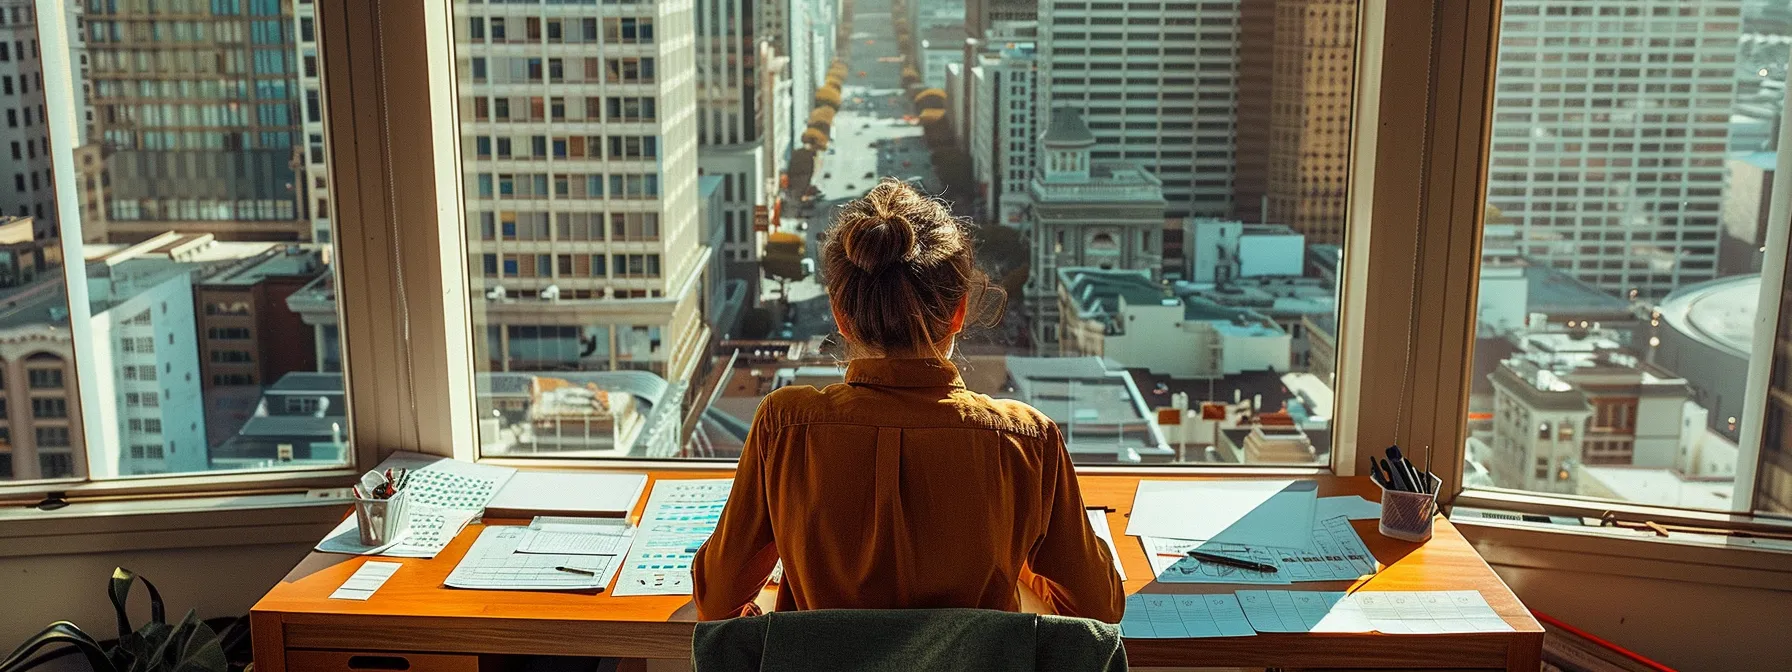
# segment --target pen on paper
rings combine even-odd
[[[559,566],[554,568],[558,571],[588,576],[597,576],[597,572],[576,568],[563,566]]]

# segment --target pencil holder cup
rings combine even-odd
[[[1379,528],[1380,534],[1392,538],[1412,542],[1424,542],[1432,536],[1433,519],[1436,512],[1436,494],[1442,482],[1432,475],[1424,493],[1382,488]]]
[[[385,499],[355,499],[355,509],[361,544],[368,546],[382,546],[397,539],[407,531],[409,526],[408,491],[401,490],[392,497]]]

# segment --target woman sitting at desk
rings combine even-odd
[[[1024,582],[1057,613],[1118,622],[1125,598],[1108,552],[1087,521],[1077,479],[1059,429],[1043,413],[1019,401],[993,399],[967,389],[949,358],[969,312],[984,306],[987,282],[974,266],[969,230],[938,202],[888,178],[843,211],[826,236],[824,272],[835,321],[849,349],[844,385],[782,387],[763,400],[745,443],[731,496],[712,538],[696,553],[692,576],[700,619],[711,620],[758,612],[753,602],[780,557],[785,565],[776,609],[968,607],[1018,611],[1018,585]]]

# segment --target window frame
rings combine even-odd
[[[1741,531],[1787,531],[1792,518],[1757,512],[1756,477],[1767,391],[1767,375],[1750,376],[1744,404],[1758,412],[1744,416],[1740,430],[1735,501],[1747,501],[1747,511],[1720,512],[1500,489],[1467,489],[1462,485],[1475,334],[1474,310],[1477,300],[1485,200],[1501,14],[1498,0],[1469,0],[1432,10],[1421,6],[1382,7],[1408,16],[1374,25],[1431,26],[1430,67],[1440,74],[1429,81],[1456,84],[1434,95],[1429,126],[1405,125],[1383,118],[1390,127],[1428,129],[1416,141],[1429,146],[1434,163],[1429,185],[1419,205],[1427,230],[1415,248],[1424,251],[1417,270],[1410,261],[1401,270],[1428,278],[1411,308],[1388,303],[1375,308],[1409,311],[1410,319],[1383,319],[1383,338],[1405,339],[1405,333],[1389,333],[1388,321],[1421,334],[1436,334],[1435,343],[1413,342],[1410,369],[1435,373],[1430,381],[1408,376],[1413,387],[1404,415],[1386,403],[1388,395],[1376,395],[1381,421],[1398,425],[1388,442],[1411,448],[1430,445],[1446,471],[1435,471],[1443,481],[1444,505],[1596,519],[1603,517]],[[1787,226],[1769,229],[1758,315],[1775,316],[1787,260]],[[1792,152],[1780,153],[1771,216],[1778,222],[1792,216]],[[1423,41],[1408,40],[1384,45],[1383,57],[1393,68],[1426,62]],[[1406,91],[1383,91],[1384,104],[1404,94],[1407,99],[1390,116],[1410,114],[1413,107],[1426,108],[1425,86]],[[1756,362],[1772,357],[1773,337],[1754,342]],[[1792,139],[1792,123],[1783,120],[1778,131],[1782,144]],[[1468,196],[1438,201],[1440,188]],[[1410,284],[1388,288],[1392,296],[1407,295]],[[1367,470],[1366,453],[1356,465],[1359,473]],[[1550,530],[1526,530],[1536,534],[1558,534]],[[1404,165],[1409,170],[1422,165],[1415,161]],[[1467,296],[1452,305],[1450,296]],[[1479,118],[1462,116],[1473,109]]]

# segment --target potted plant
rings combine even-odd
[[[22,644],[0,662],[0,672],[24,672],[52,659],[77,651],[86,657],[95,672],[229,672],[232,666],[224,650],[225,635],[234,634],[235,627],[226,628],[226,634],[221,634],[190,611],[176,624],[167,624],[164,605],[158,590],[148,580],[142,580],[150,595],[151,619],[140,628],[132,629],[126,608],[130,592],[139,578],[130,570],[115,568],[108,591],[117,616],[119,639],[112,645],[103,644],[69,621],[56,621]],[[65,644],[73,649],[58,649],[39,654],[39,650]]]

